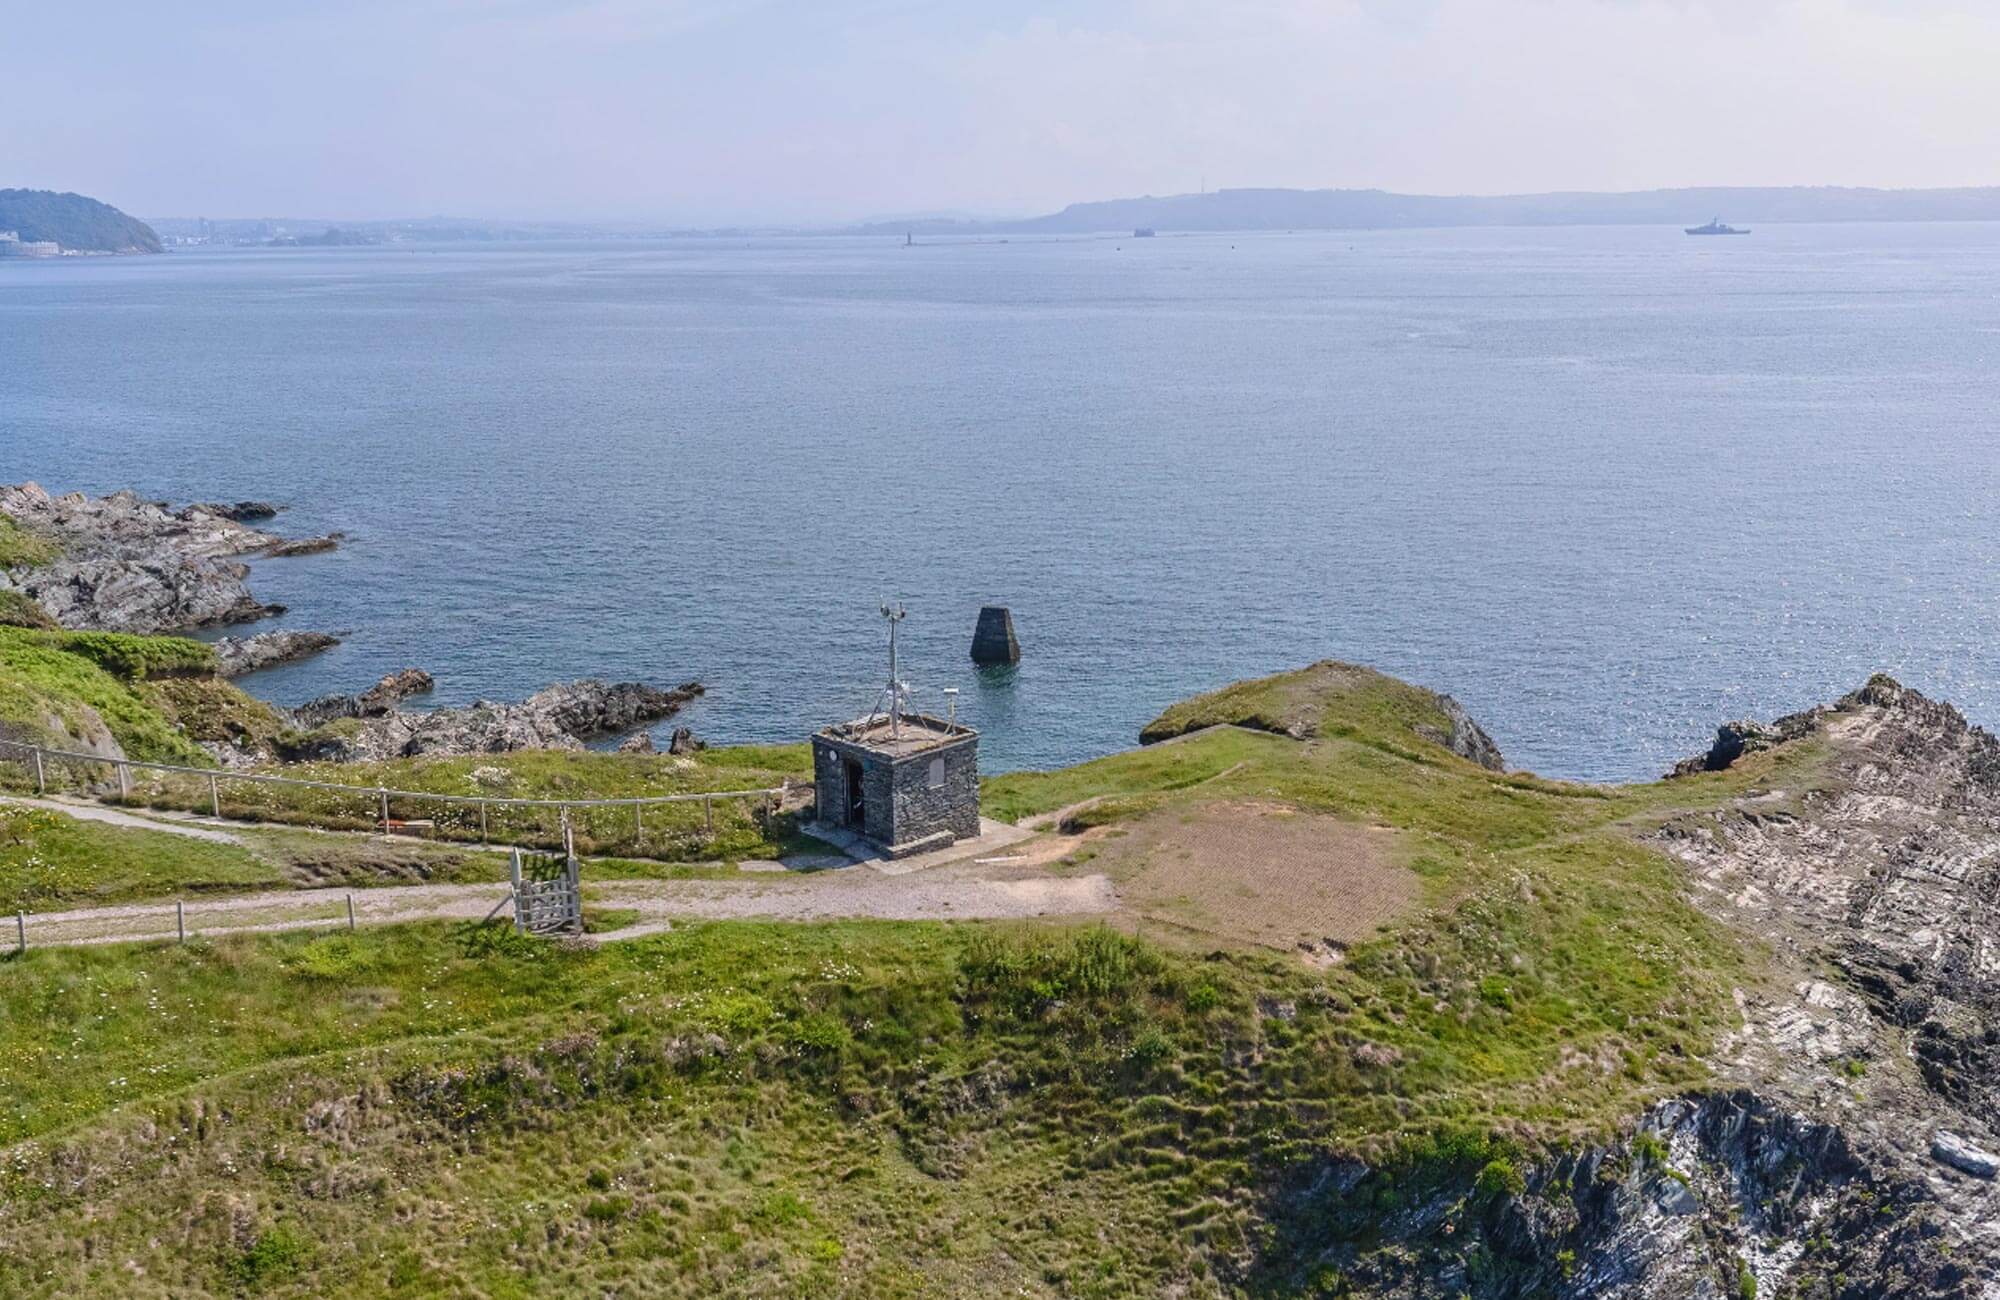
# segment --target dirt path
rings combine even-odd
[[[136,815],[93,803],[30,797],[0,796],[0,802],[62,813],[77,820],[95,822],[123,828],[150,830],[216,843],[237,844],[242,842],[236,835],[175,821],[160,820]]]
[[[1097,875],[1066,879],[1012,878],[968,864],[893,878],[863,867],[735,880],[586,882],[586,901],[591,905],[637,911],[648,933],[665,930],[677,919],[1000,919],[1102,914],[1119,904],[1108,877]],[[268,892],[186,904],[183,914],[190,935],[270,931],[345,925],[350,897],[357,925],[432,919],[479,920],[507,897],[506,885],[497,883]],[[29,947],[172,939],[178,934],[174,902],[134,904],[37,914],[26,920]]]

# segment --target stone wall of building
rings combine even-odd
[[[868,748],[822,735],[812,737],[819,821],[844,826],[848,805],[848,759],[860,763],[863,785],[864,825],[849,827],[880,845],[903,845],[947,830],[957,839],[976,838],[979,833],[979,794],[975,736],[896,760]],[[943,785],[933,789],[931,779],[933,762],[943,762]]]
[[[895,843],[905,843],[948,830],[958,839],[973,839],[979,835],[979,791],[975,738],[928,751],[897,763],[893,770]],[[934,760],[943,763],[943,785],[932,789],[930,779]]]

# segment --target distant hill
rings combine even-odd
[[[105,203],[79,194],[21,189],[0,189],[0,231],[16,231],[22,244],[54,242],[66,250],[101,253],[158,253],[163,251],[159,237],[150,226]]]
[[[1014,221],[974,223],[910,222],[917,233],[1071,233],[1128,232],[1140,228],[1173,231],[1400,228],[1462,226],[1634,224],[1694,225],[1719,214],[1732,223],[1789,222],[2000,220],[2000,187],[1916,190],[1889,190],[1828,187],[1706,187],[1623,193],[1564,192],[1502,196],[1434,196],[1397,194],[1380,190],[1233,189],[1204,193],[1077,203],[1048,216]],[[882,223],[861,228],[868,233],[902,233],[904,224]]]

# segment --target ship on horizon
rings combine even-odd
[[[1746,235],[1752,232],[1748,229],[1739,229],[1723,223],[1718,216],[1714,218],[1706,225],[1695,227],[1684,228],[1684,233],[1691,236],[1726,235]]]

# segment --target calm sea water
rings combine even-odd
[[[290,503],[286,531],[348,533],[336,554],[257,565],[253,588],[294,608],[288,623],[345,634],[340,650],[247,683],[286,704],[415,663],[438,674],[440,702],[512,697],[583,674],[709,684],[687,721],[713,741],[788,739],[868,707],[885,672],[880,598],[906,601],[905,671],[926,706],[955,684],[992,769],[1060,764],[1126,745],[1157,709],[1191,692],[1330,655],[1368,663],[1459,696],[1517,763],[1554,775],[1606,779],[1654,775],[1730,716],[1769,715],[1837,695],[1879,667],[2000,723],[2000,456],[2000,225],[1778,226],[1726,241],[1629,228],[1317,234],[928,245],[822,239],[200,253],[0,266],[0,479],[187,499],[266,497]],[[981,677],[966,660],[978,605],[1013,606],[1027,657],[1016,672]]]

